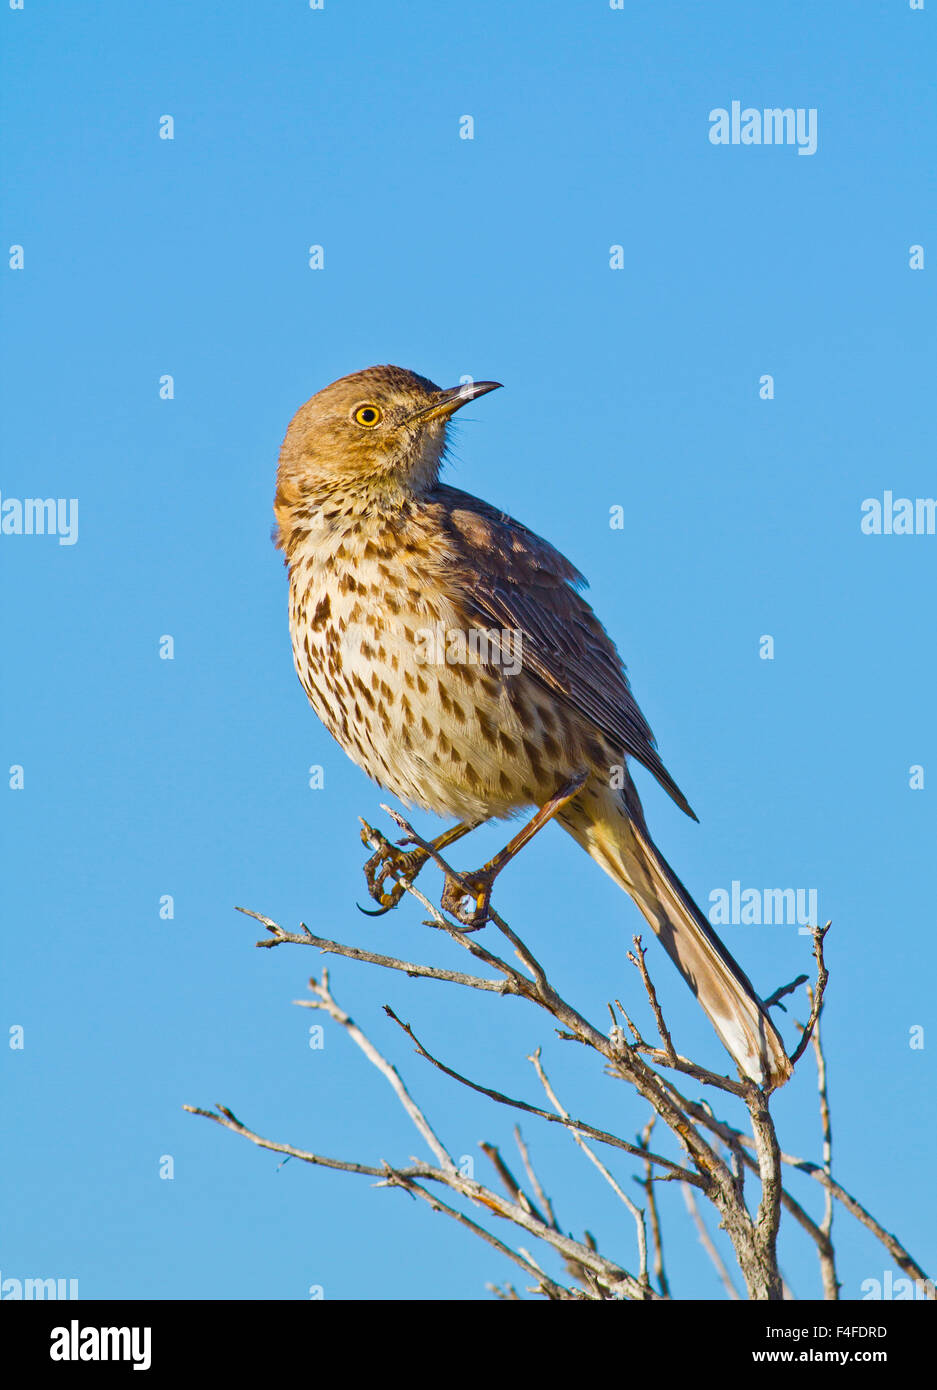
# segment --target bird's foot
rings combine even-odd
[[[429,859],[435,859],[446,872],[449,868],[439,857],[441,851],[475,829],[478,822],[462,822],[446,830],[434,840],[425,843],[421,841],[410,851],[405,851],[392,844],[379,832],[362,820],[361,840],[368,847],[378,847],[364,867],[369,894],[380,906],[375,910],[360,909],[368,915],[379,916],[397,906],[407,890],[402,880],[412,883]],[[414,839],[409,835],[397,843],[401,845],[414,844]],[[384,883],[389,879],[393,881],[393,887],[387,892]]]
[[[490,900],[494,884],[498,875],[520,852],[533,837],[570,801],[579,793],[587,779],[586,772],[580,772],[564,784],[503,849],[479,870],[457,875],[448,872],[440,907],[452,914],[462,925],[464,930],[477,930],[485,925],[491,914]],[[474,910],[467,911],[462,904],[473,899],[475,904]]]
[[[397,906],[407,891],[403,881],[411,883],[431,856],[428,850],[419,847],[410,851],[405,851],[393,845],[378,831],[362,822],[361,839],[368,846],[378,843],[378,848],[363,866],[369,895],[380,905],[376,910],[360,909],[367,915],[378,916],[383,915]],[[385,886],[388,879],[393,883],[388,891]]]
[[[457,875],[447,874],[440,904],[441,908],[456,918],[465,932],[480,930],[490,918],[490,902],[494,883],[501,866],[494,867],[490,864],[481,869]],[[473,908],[466,908],[467,903],[475,903]]]

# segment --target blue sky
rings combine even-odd
[[[451,386],[465,373],[506,386],[460,415],[448,480],[499,505],[557,544],[590,578],[590,598],[620,648],[665,761],[701,818],[694,826],[639,772],[654,838],[702,903],[729,885],[816,888],[832,972],[825,1022],[838,1178],[932,1271],[937,1248],[932,1186],[934,1119],[934,564],[937,536],[863,535],[863,499],[934,496],[934,271],[910,269],[911,246],[933,253],[934,15],[906,5],[624,4],[477,0],[472,6],[277,3],[40,4],[2,13],[3,247],[23,246],[23,269],[3,269],[2,498],[78,498],[78,540],[0,533],[4,601],[3,726],[4,819],[3,1028],[22,1027],[26,1047],[5,1050],[1,1277],[78,1277],[82,1297],[272,1297],[473,1298],[515,1274],[495,1253],[398,1194],[271,1156],[181,1111],[220,1100],[262,1134],[343,1158],[404,1161],[420,1144],[385,1084],[333,1025],[320,1052],[308,1048],[309,1013],[292,1005],[324,960],[296,947],[261,953],[235,903],[376,949],[458,965],[462,954],[423,929],[417,907],[366,920],[356,816],[376,819],[383,794],[341,754],[308,708],[291,666],[284,568],[269,539],[276,453],[292,412],[327,381],[376,362],[395,362]],[[416,1057],[379,1007],[389,1002],[451,1066],[537,1102],[527,1054],[540,1045],[557,1088],[596,1122],[632,1135],[647,1119],[638,1100],[561,1042],[532,1010],[333,961],[335,995],[400,1068],[446,1141],[486,1174],[480,1139],[509,1147],[513,1117],[458,1089]],[[497,902],[577,1005],[599,1021],[610,992],[642,1004],[625,952],[642,921],[629,901],[553,826],[504,874]],[[635,1267],[632,1221],[570,1142],[528,1120],[523,1127],[566,1229],[595,1231],[606,1252]],[[709,112],[734,102],[817,110],[818,149],[711,144]],[[721,930],[764,994],[812,965],[797,926],[735,926]],[[661,1194],[669,1274],[678,1296],[722,1296],[674,1188]],[[647,956],[681,1048],[722,1066],[720,1044],[653,940]],[[810,1060],[774,1103],[784,1149],[819,1159],[819,1128]],[[835,1218],[844,1297],[892,1267],[884,1252],[841,1210]],[[820,1290],[814,1257],[796,1229],[782,1243],[782,1269],[800,1297]],[[500,826],[479,832],[456,861],[471,868],[505,838]],[[792,1188],[817,1214],[821,1191],[804,1180]],[[324,247],[325,269],[309,269],[309,246]]]

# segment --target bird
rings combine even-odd
[[[397,799],[458,823],[434,843],[438,848],[484,822],[514,817],[530,809],[557,822],[633,900],[682,974],[744,1078],[770,1090],[785,1083],[792,1071],[785,1047],[755,989],[654,843],[628,763],[642,764],[688,816],[698,819],[662,761],[614,643],[584,597],[585,578],[553,545],[491,504],[439,481],[454,413],[502,384],[468,378],[446,390],[409,369],[383,364],[347,375],[318,390],[292,417],[278,455],[274,538],[289,574],[289,624],[295,669],[314,712],[354,762]],[[487,885],[528,833],[522,832],[493,864]]]

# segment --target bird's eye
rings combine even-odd
[[[382,418],[383,413],[378,406],[371,404],[365,404],[356,408],[353,419],[360,425],[366,428],[372,428],[378,424]]]

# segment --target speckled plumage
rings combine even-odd
[[[581,792],[557,816],[562,826],[630,893],[696,993],[726,1045],[752,1079],[778,1084],[790,1074],[785,1052],[754,991],[653,844],[624,759],[631,756],[647,767],[688,815],[693,813],[661,761],[614,645],[579,591],[583,576],[550,544],[479,499],[438,483],[447,421],[459,406],[497,385],[490,382],[444,392],[426,379],[397,367],[378,367],[341,379],[313,396],[294,416],[281,449],[275,511],[290,578],[290,625],[296,669],[314,710],[352,759],[402,801],[474,823],[542,805],[579,772],[590,774]]]

